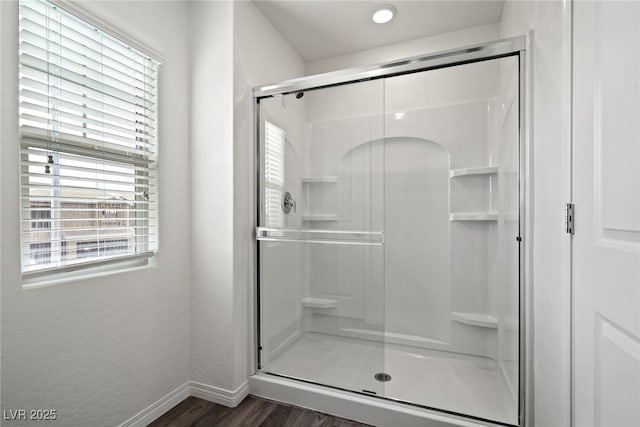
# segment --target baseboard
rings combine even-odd
[[[145,427],[167,412],[176,405],[191,395],[190,381],[175,389],[135,415],[120,425],[119,427]]]
[[[197,382],[191,381],[190,384],[190,395],[202,399],[229,407],[236,407],[249,393],[249,388],[248,381],[246,381],[235,390],[228,390]]]
[[[190,396],[199,398],[229,407],[236,407],[249,393],[249,388],[247,380],[237,389],[232,391],[192,381],[188,381],[161,398],[126,421],[117,427],[145,427],[163,415],[175,406]]]

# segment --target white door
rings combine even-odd
[[[574,239],[574,337],[575,396],[574,417],[576,426],[640,427],[640,17],[640,2],[589,2],[575,1],[574,7],[574,195],[576,224]]]

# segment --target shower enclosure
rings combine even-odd
[[[524,38],[519,38],[362,69],[325,74],[255,89],[258,129],[258,207],[257,370],[261,373],[343,390],[474,419],[509,425],[521,425],[523,409],[524,352],[523,232],[523,148]]]

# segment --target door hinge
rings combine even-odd
[[[567,203],[565,211],[565,230],[567,234],[573,235],[575,232],[575,208],[573,203]]]

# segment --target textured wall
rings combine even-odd
[[[41,289],[21,291],[19,243],[17,93],[17,2],[2,2],[1,88],[2,92],[2,162],[1,166],[2,232],[2,409],[57,409],[58,420],[46,424],[69,427],[108,426],[119,424],[188,380],[190,364],[189,238],[188,111],[187,7],[181,2],[81,2],[80,7],[138,41],[161,53],[164,58],[160,76],[159,135],[160,249],[155,266]],[[14,426],[27,424],[4,421],[3,425]]]
[[[295,52],[251,2],[192,2],[191,53],[193,63],[191,112],[192,145],[191,188],[193,194],[192,223],[193,230],[192,239],[192,348],[193,380],[234,391],[243,385],[252,366],[250,350],[254,308],[249,299],[253,284],[254,173],[251,88],[256,85],[297,77],[303,74],[303,64]]]
[[[234,275],[236,287],[235,311],[236,329],[234,346],[236,354],[245,356],[241,360],[249,364],[249,372],[253,369],[252,339],[254,305],[248,299],[255,284],[254,258],[255,252],[253,227],[255,210],[254,126],[252,87],[298,77],[304,75],[304,65],[297,53],[256,7],[252,2],[235,2],[234,7],[234,215],[234,240],[236,244],[234,254]],[[237,377],[246,378],[246,366],[239,365],[235,372]],[[292,274],[287,279],[290,284],[296,275]],[[291,114],[302,114],[302,111],[294,112]]]
[[[192,288],[191,292],[192,310],[192,374],[194,380],[230,390],[235,388],[233,377],[234,354],[232,350],[233,340],[233,251],[234,247],[233,234],[233,64],[232,3],[223,2],[194,2],[190,4],[191,20],[191,58],[192,62],[191,127],[192,256]]]

